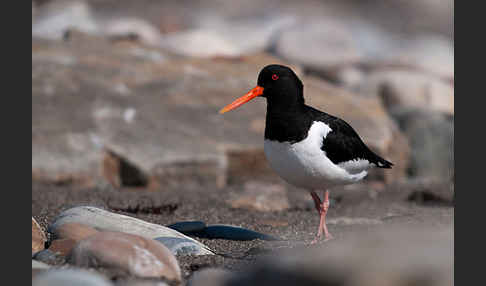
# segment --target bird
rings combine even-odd
[[[305,104],[304,93],[304,85],[291,68],[282,65],[272,64],[264,67],[258,75],[257,86],[221,109],[218,113],[222,114],[239,107],[257,97],[262,97],[266,99],[267,104],[264,137],[264,154],[271,168],[286,182],[309,192],[314,202],[314,206],[320,217],[318,229],[312,244],[321,240],[324,233],[324,241],[334,238],[327,229],[326,216],[330,207],[329,190],[335,187],[356,183],[362,180],[371,168],[392,168],[393,164],[373,152],[363,141],[355,130],[344,120],[314,108]],[[317,194],[323,192],[322,200]]]

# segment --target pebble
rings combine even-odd
[[[72,249],[76,244],[77,243],[75,240],[66,238],[67,239],[57,239],[52,241],[48,249],[54,253],[64,256],[66,256],[70,253]]]
[[[32,286],[63,286],[67,285],[74,286],[110,286],[112,285],[106,278],[95,272],[79,269],[58,269],[50,271],[40,274],[32,280]]]
[[[58,265],[63,264],[65,260],[64,257],[48,249],[44,249],[44,250],[38,252],[32,257],[37,261],[42,262],[47,264],[50,265]]]
[[[40,226],[32,216],[32,255],[35,253],[44,249],[44,244],[46,240],[46,237]]]
[[[79,241],[85,238],[98,232],[97,230],[89,226],[83,224],[77,223],[63,223],[60,227],[52,229],[54,232],[52,233],[55,238],[60,239],[71,239],[75,241]]]
[[[109,231],[122,232],[137,235],[151,239],[159,237],[174,237],[189,240],[200,246],[201,250],[198,255],[210,255],[214,253],[205,245],[179,232],[168,227],[162,226],[124,215],[113,213],[99,208],[88,206],[79,206],[65,211],[60,214],[49,227],[49,232],[54,233],[59,233],[58,229],[63,225],[67,223],[77,223],[86,225],[97,229],[101,231]]]
[[[106,231],[95,234],[79,242],[73,249],[69,258],[69,263],[82,267],[106,267],[119,269],[135,276],[142,277],[164,278],[177,281],[181,281],[181,271],[177,261],[173,254],[164,245],[153,240],[140,236],[126,233]]]
[[[174,255],[198,255],[203,251],[199,245],[190,240],[172,237],[158,237],[154,239],[164,244]]]
[[[188,279],[187,286],[220,286],[227,285],[227,282],[232,273],[224,269],[216,268],[206,268],[196,272]]]
[[[279,238],[243,228],[235,226],[227,225],[208,225],[202,232],[195,234],[204,238],[217,239],[221,239],[236,240],[243,241],[256,239],[269,240],[280,240]]]
[[[264,183],[253,181],[245,183],[243,192],[235,195],[235,197],[229,201],[230,205],[234,208],[238,208],[261,211],[265,212],[270,211],[282,211],[289,208],[289,203],[285,187],[281,185]]]
[[[202,231],[206,226],[205,222],[199,221],[185,221],[183,222],[179,222],[166,226],[168,227],[178,231],[185,234],[193,232]]]

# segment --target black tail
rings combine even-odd
[[[391,169],[394,164],[382,158],[377,156],[376,164],[378,168],[382,168]]]

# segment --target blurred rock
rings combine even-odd
[[[147,222],[128,216],[112,213],[98,208],[86,206],[82,206],[69,209],[63,212],[53,220],[53,222],[49,227],[49,233],[59,233],[58,229],[67,223],[77,223],[84,224],[102,231],[109,231],[122,232],[141,236],[152,239],[158,237],[172,237],[186,239],[200,246],[201,250],[199,254],[212,254],[212,252],[204,245],[197,241],[174,230],[167,227]]]
[[[412,150],[411,155],[411,163],[408,171],[411,176],[418,177],[427,177],[447,181],[454,177],[454,117],[435,112],[428,110],[404,108],[393,111],[393,116],[397,121],[404,133],[409,139],[410,145]]]
[[[35,260],[32,260],[32,278],[33,278],[47,271],[50,267],[50,266],[43,262]]]
[[[229,204],[234,208],[241,208],[250,210],[265,211],[281,211],[289,208],[289,204],[285,187],[278,184],[267,184],[254,181],[245,183],[244,188],[242,193],[234,194],[234,198],[229,201]]]
[[[67,256],[71,251],[74,247],[76,244],[78,242],[72,239],[66,238],[64,239],[56,239],[52,241],[49,247],[49,250],[54,253],[63,256]]]
[[[63,223],[60,227],[49,229],[53,231],[52,235],[57,239],[69,239],[73,240],[77,242],[98,232],[97,230],[89,226],[83,224],[77,223]]]
[[[160,40],[161,35],[157,28],[153,26],[145,20],[137,18],[130,18],[118,18],[112,19],[105,21],[100,33],[104,35],[108,36],[113,39],[121,39],[132,36],[136,37],[140,41],[147,44],[152,45],[158,45]]]
[[[46,236],[40,226],[34,218],[32,216],[32,254],[33,254],[44,249],[44,245],[47,239]]]
[[[321,246],[301,248],[282,252],[276,257],[270,257],[259,262],[243,271],[236,273],[223,285],[359,285],[365,286],[372,285],[420,285],[425,286],[452,285],[454,280],[454,249],[453,228],[427,229],[410,227],[406,229],[389,228],[367,233],[357,237],[350,237],[337,241],[331,241]]]
[[[49,267],[50,266],[42,262],[36,260],[32,260],[32,268],[35,269],[48,269]]]
[[[340,66],[350,65],[358,62],[362,60],[362,55],[353,37],[352,33],[347,26],[338,21],[327,18],[326,20],[313,21],[311,20],[302,22],[286,29],[280,34],[276,44],[275,50],[278,55],[290,61],[304,65],[306,67],[328,69],[334,69]]]
[[[222,286],[226,284],[230,277],[231,277],[232,273],[224,269],[216,268],[206,268],[201,270],[194,273],[189,279],[186,286]]]
[[[195,236],[207,238],[212,239],[223,239],[244,241],[257,239],[266,240],[280,240],[279,238],[240,227],[228,225],[209,225],[202,231],[194,234]]]
[[[45,263],[49,265],[60,265],[64,263],[65,261],[64,257],[62,255],[55,253],[48,249],[44,249],[44,250],[37,252],[32,258],[36,260]]]
[[[116,281],[116,286],[168,286],[170,285],[165,282],[157,279],[128,279],[124,280],[120,280]]]
[[[92,12],[88,4],[84,1],[68,1],[57,0],[53,1],[49,1],[36,9],[36,14],[32,24],[32,36],[51,39],[62,39],[67,29],[75,28],[81,31],[89,33],[96,33],[99,31],[99,27],[92,15]]]
[[[428,73],[444,80],[450,81],[454,81],[454,41],[447,38],[431,34],[418,36],[402,42],[403,43],[395,49],[390,50],[383,58],[384,62],[399,64],[418,69],[423,72]]]
[[[111,286],[112,284],[104,277],[97,273],[93,271],[89,271],[81,269],[56,269],[39,275],[39,276],[32,280],[32,286],[63,286],[67,285],[76,286]]]
[[[357,88],[359,93],[368,96],[377,96],[381,98],[384,104],[389,111],[398,108],[418,108],[442,112],[446,114],[454,114],[454,87],[435,77],[420,73],[410,71],[398,70],[385,70],[371,73]]]
[[[75,265],[83,267],[105,267],[119,269],[126,271],[132,275],[143,277],[163,277],[170,280],[181,281],[181,272],[177,260],[166,247],[159,243],[149,239],[136,235],[118,232],[108,232],[100,232],[80,241],[72,251],[68,261]]]
[[[150,48],[136,43],[111,43],[99,38],[74,34],[67,42],[44,41],[33,39],[32,66],[32,169],[34,180],[91,185],[109,182],[118,187],[146,189],[157,189],[161,186],[183,182],[198,184],[209,183],[224,187],[227,182],[248,176],[255,180],[265,177],[276,177],[267,164],[263,153],[262,128],[265,117],[265,104],[261,99],[223,116],[217,113],[219,109],[254,87],[259,71],[267,64],[289,64],[265,54],[253,54],[238,58],[181,59],[161,49]],[[395,168],[387,172],[387,181],[403,177],[401,167],[407,164],[407,144],[396,144],[402,137],[376,98],[362,98],[312,77],[303,77],[307,102],[311,105],[347,120],[376,152],[397,164]],[[301,68],[290,66],[301,76]],[[247,164],[249,159],[254,160],[250,169]]]
[[[293,21],[292,17],[282,17],[251,18],[245,21],[225,21],[216,18],[212,21],[202,22],[200,26],[196,29],[187,30],[169,34],[163,36],[159,46],[166,48],[172,52],[186,56],[199,57],[236,57],[251,53],[262,52],[269,48],[276,32],[290,25]]]
[[[194,241],[182,238],[174,237],[158,237],[153,239],[158,241],[169,249],[173,255],[203,255],[207,254],[207,250],[201,247],[201,245],[197,243],[194,243]]]

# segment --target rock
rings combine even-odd
[[[115,285],[118,286],[170,286],[166,282],[158,280],[150,279],[129,279],[125,280],[118,280]]]
[[[52,241],[48,249],[54,253],[64,256],[66,256],[71,252],[72,248],[76,245],[77,241],[67,238],[65,239],[57,239]]]
[[[32,260],[32,268],[35,269],[48,269],[49,267],[49,265],[48,265],[43,262],[38,261],[36,260]]]
[[[204,255],[208,252],[206,250],[201,248],[200,244],[193,243],[194,241],[182,238],[172,237],[159,237],[154,239],[163,244],[171,251],[173,255]]]
[[[209,225],[203,231],[198,233],[194,233],[194,235],[206,238],[213,239],[221,239],[236,240],[243,241],[256,239],[269,240],[281,240],[277,238],[270,235],[264,234],[250,230],[240,227],[228,225]]]
[[[185,222],[180,222],[169,225],[167,227],[171,228],[177,231],[185,234],[189,233],[203,230],[206,226],[205,222],[199,221],[183,221]]]
[[[104,277],[97,273],[93,271],[89,271],[80,269],[58,269],[41,274],[32,280],[32,286],[62,286],[66,285],[79,286],[111,286],[112,284]]]
[[[448,38],[429,34],[409,39],[395,49],[390,50],[386,56],[384,56],[384,61],[391,63],[398,63],[415,68],[445,80],[454,80],[454,42]]]
[[[329,18],[325,20],[307,20],[285,29],[279,36],[275,48],[278,55],[292,62],[298,63],[308,67],[322,69],[333,69],[337,67],[356,63],[362,60],[363,55],[361,53],[350,29],[339,21]]]
[[[64,263],[65,261],[64,257],[48,249],[44,249],[44,250],[37,252],[33,257],[33,259],[37,260],[37,261],[45,263],[49,265],[59,265]]]
[[[60,227],[52,229],[54,238],[59,239],[69,239],[73,240],[77,242],[98,232],[97,230],[89,226],[83,224],[77,223],[63,223]]]
[[[170,280],[181,281],[181,272],[177,260],[166,247],[159,243],[143,237],[126,233],[106,231],[97,233],[79,242],[72,251],[68,261],[75,265],[83,267],[103,267],[119,269],[140,277],[163,277]]]
[[[245,183],[243,192],[236,195],[228,203],[234,208],[241,208],[251,210],[264,211],[282,211],[289,208],[289,204],[285,187],[280,184],[267,184],[254,181]]]
[[[50,267],[50,266],[43,262],[38,261],[36,260],[32,260],[32,278],[33,278],[44,272],[46,272]]]
[[[454,114],[454,87],[434,77],[421,73],[399,70],[382,71],[374,72],[361,82],[360,86],[357,88],[359,93],[368,96],[376,96],[380,97],[387,109],[390,111],[397,108],[418,108],[441,112],[447,114]]]
[[[46,236],[42,230],[40,226],[32,216],[32,254],[33,254],[44,249],[44,245],[47,239]]]
[[[404,133],[408,136],[412,152],[411,163],[408,171],[411,176],[418,177],[427,177],[433,179],[445,180],[446,181],[454,177],[454,118],[440,113],[427,110],[405,109],[395,110],[393,114]]]
[[[159,30],[148,22],[142,19],[129,17],[130,18],[119,18],[107,20],[102,27],[101,34],[108,36],[115,39],[119,38],[122,39],[125,37],[134,36],[139,40],[147,44],[152,45],[157,45],[160,40],[160,34]]]
[[[146,222],[138,219],[123,215],[112,213],[108,211],[93,207],[87,206],[81,206],[66,210],[56,217],[49,228],[49,232],[54,233],[59,233],[58,229],[63,225],[67,223],[76,223],[83,224],[101,231],[117,231],[141,236],[152,239],[159,237],[172,237],[186,239],[200,246],[201,250],[200,254],[212,254],[208,247],[195,240],[176,231],[170,228],[159,225]]]
[[[221,286],[228,285],[227,282],[231,276],[233,274],[225,269],[215,268],[206,268],[199,271],[193,273],[193,274],[189,279],[186,286]]]
[[[62,39],[65,33],[68,29],[75,28],[81,31],[89,33],[97,33],[99,29],[98,25],[92,15],[91,9],[87,3],[83,1],[49,1],[49,2],[37,8],[35,18],[32,24],[32,36],[51,39]]]
[[[293,17],[267,17],[263,19],[254,17],[249,20],[224,20],[212,18],[211,21],[203,21],[197,28],[164,35],[160,43],[161,46],[177,54],[194,57],[236,57],[257,52],[262,52],[270,46],[272,42],[272,38],[278,30],[288,26],[294,21]]]
[[[454,280],[454,250],[453,227],[434,228],[414,227],[410,226],[406,229],[393,227],[344,238],[340,241],[333,241],[313,247],[298,247],[294,249],[280,252],[277,257],[267,257],[230,277],[225,285],[360,285],[364,286],[373,285],[409,285],[413,284],[427,286],[452,285]]]

